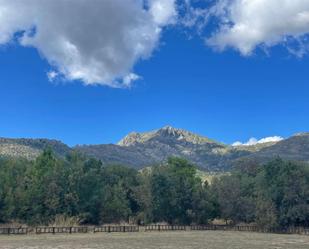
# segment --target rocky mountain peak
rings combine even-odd
[[[118,144],[118,145],[123,146],[129,146],[137,144],[142,144],[147,142],[151,140],[160,140],[161,142],[165,140],[166,139],[178,141],[188,142],[194,144],[198,144],[215,143],[214,141],[202,136],[193,133],[182,129],[175,128],[171,126],[163,126],[165,127],[153,131],[141,133],[133,132],[129,134],[121,140]]]
[[[133,145],[142,141],[143,139],[143,135],[142,133],[132,132],[131,132],[118,142],[117,145],[122,146],[128,146]]]
[[[186,131],[184,130],[175,128],[171,126],[164,126],[164,127],[158,130],[157,129],[157,134],[168,136],[172,136],[177,137],[184,135],[185,132],[186,134]]]

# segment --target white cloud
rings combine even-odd
[[[197,1],[191,0],[184,0],[181,6],[182,12],[182,14],[178,21],[182,25],[186,28],[190,28],[190,29],[194,28],[199,32],[197,33],[202,33],[202,31],[205,27],[211,14],[211,8],[196,7],[193,3]]]
[[[247,142],[243,143],[239,141],[233,143],[232,146],[250,146],[260,144],[272,142],[278,142],[283,140],[285,138],[283,138],[279,136],[271,136],[273,137],[269,137],[263,138],[259,140],[255,138],[254,137],[249,139]]]
[[[177,16],[176,8],[176,4],[175,0],[151,0],[149,6],[150,12],[153,17],[153,18],[157,24],[162,25],[170,24],[174,23]]]
[[[267,137],[259,140],[258,143],[263,143],[274,142],[278,142],[283,140],[285,138],[283,138],[279,136],[274,136],[272,137]]]
[[[129,87],[133,81],[135,81],[141,78],[141,77],[133,73],[131,73],[129,74],[123,78],[123,83],[124,85]]]
[[[279,44],[286,44],[291,40],[299,45],[300,53],[297,55],[302,55],[304,49],[308,49],[305,35],[309,33],[309,0],[219,0],[215,7],[211,8],[215,15],[220,19],[219,29],[207,40],[207,44],[221,50],[227,47],[232,47],[238,50],[244,55],[250,55],[254,50],[258,46],[270,47]]]
[[[0,0],[0,45],[5,45],[17,39],[19,44],[36,48],[52,67],[48,77],[52,81],[57,75],[68,80],[80,80],[87,84],[101,84],[116,87],[126,87],[139,78],[132,70],[137,61],[149,57],[158,45],[162,28],[174,22],[177,15],[176,11],[175,0],[43,0]]]
[[[58,76],[58,73],[55,71],[49,71],[47,74],[47,76],[50,82],[54,81]]]

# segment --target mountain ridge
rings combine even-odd
[[[253,160],[260,162],[264,162],[274,157],[279,156],[285,159],[303,161],[309,161],[309,132],[298,133],[288,138],[281,141],[261,144],[242,146],[233,146],[222,143],[183,129],[179,129],[169,126],[165,127],[147,132],[133,132],[127,135],[116,144],[80,145],[70,147],[58,140],[42,139],[20,139],[0,138],[0,155],[14,157],[24,157],[28,159],[33,159],[46,148],[50,148],[54,150],[57,155],[63,157],[68,153],[74,150],[101,160],[106,164],[122,164],[137,168],[141,168],[164,162],[171,156],[183,157],[196,164],[199,168],[211,171],[224,171],[229,170],[240,161]]]
[[[168,136],[172,136],[177,137],[178,140],[182,140],[193,143],[194,144],[215,143],[215,141],[201,135],[196,134],[192,132],[182,129],[175,128],[171,126],[165,126],[162,128],[158,129],[148,132],[132,132],[130,133],[118,142],[117,145],[124,146],[128,146],[133,145],[138,143],[142,143],[148,141],[156,136],[161,136],[159,135]]]
[[[64,156],[65,154],[69,153],[71,149],[69,146],[58,140],[53,139],[37,138],[8,138],[0,137],[0,155],[4,156],[23,157],[28,159],[32,159],[39,155],[44,149],[50,148],[58,155]]]

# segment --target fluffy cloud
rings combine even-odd
[[[52,68],[48,75],[49,80],[53,80],[58,77],[68,80],[80,80],[86,84],[101,84],[116,87],[128,86],[140,77],[132,72],[135,63],[141,59],[145,59],[150,56],[158,44],[162,28],[174,22],[177,15],[176,11],[175,0],[51,0],[0,0],[0,46],[16,41],[23,46],[35,47],[43,57],[48,61]]]
[[[162,25],[171,24],[175,22],[175,17],[177,16],[175,0],[151,0],[149,4],[149,9],[152,16],[156,23]]]
[[[140,79],[138,75],[134,73],[134,65],[140,60],[147,59],[158,46],[162,30],[165,26],[175,24],[182,25],[183,29],[189,29],[196,28],[201,36],[204,30],[207,34],[206,44],[223,51],[226,47],[233,47],[245,55],[250,55],[257,46],[269,47],[279,44],[285,44],[291,53],[301,56],[309,51],[308,37],[309,31],[309,0],[218,0],[214,1],[194,0],[67,0],[0,0],[0,46],[17,42],[21,45],[36,48],[39,52],[50,64],[51,68],[47,76],[50,81],[57,79],[74,80],[79,80],[87,84],[101,84],[116,87],[129,87],[133,81]],[[207,26],[211,18],[215,19]],[[292,42],[294,46],[288,46]]]
[[[273,142],[278,142],[282,140],[283,140],[283,138],[279,136],[272,136],[274,137],[269,137],[263,138],[259,140],[258,140],[255,138],[250,138],[247,142],[243,143],[239,141],[236,142],[231,145],[234,146],[251,146],[253,145],[266,143]]]
[[[217,4],[211,9],[212,14],[220,19],[219,29],[205,42],[209,45],[221,50],[227,47],[232,47],[238,50],[244,55],[250,55],[255,48],[260,45],[268,47],[283,43],[286,44],[292,41],[298,43],[298,55],[302,55],[307,48],[307,44],[305,35],[309,33],[309,0],[219,0]],[[288,48],[290,51],[295,53],[295,49]]]
[[[55,80],[58,76],[58,73],[55,71],[49,71],[47,74],[48,80],[51,82]]]

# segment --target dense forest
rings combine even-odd
[[[31,225],[50,224],[58,217],[74,217],[82,224],[98,224],[124,222],[146,223],[167,222],[171,224],[206,224],[215,219],[219,219],[232,223],[253,223],[269,228],[293,226],[309,226],[309,164],[299,163],[284,161],[278,158],[264,165],[249,162],[245,165],[234,168],[232,172],[223,176],[216,178],[210,183],[204,182],[197,176],[196,167],[187,161],[179,158],[170,158],[167,163],[138,171],[132,168],[116,165],[104,165],[99,161],[74,152],[70,154],[64,159],[56,157],[51,150],[45,150],[34,162],[23,159],[0,159],[0,223],[19,222]]]

